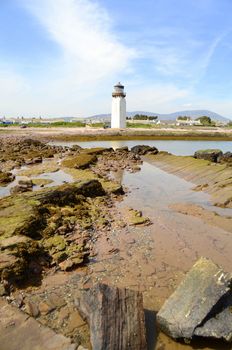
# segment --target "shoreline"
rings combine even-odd
[[[0,138],[3,138],[11,136],[24,137],[31,137],[45,141],[84,141],[96,141],[131,140],[186,140],[193,141],[191,140],[220,141],[232,141],[232,129],[212,128],[197,129],[189,128],[163,128],[151,130],[143,129],[123,129],[125,130],[94,128],[90,129],[84,128],[31,128],[21,129],[17,127],[7,128],[0,128]]]

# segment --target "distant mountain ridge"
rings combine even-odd
[[[180,111],[172,113],[166,114],[155,113],[153,112],[141,111],[127,112],[127,117],[132,117],[137,114],[141,114],[151,116],[158,116],[159,120],[163,121],[166,120],[168,121],[175,120],[180,116],[186,116],[195,119],[202,116],[206,116],[211,118],[211,119],[215,121],[228,122],[230,121],[230,119],[222,116],[214,112],[207,110],[187,110],[185,111]],[[86,118],[89,119],[109,119],[111,115],[109,114],[98,114],[100,115],[96,115]]]

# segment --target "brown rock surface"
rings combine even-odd
[[[0,299],[0,336],[1,342],[0,344],[1,350],[17,350],[21,349],[26,350],[69,350],[76,350],[76,345],[71,343],[70,339],[60,334],[56,334],[55,332],[48,328],[41,325],[34,319],[24,314],[16,308],[8,304],[4,301]]]

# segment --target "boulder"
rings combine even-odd
[[[199,150],[194,153],[194,158],[198,159],[202,159],[206,160],[217,163],[219,158],[220,157],[224,154],[223,153],[221,150],[217,149],[208,149],[206,150]]]
[[[27,178],[22,178],[24,179],[20,179],[18,182],[19,186],[25,188],[31,188],[33,187],[33,183],[31,179]]]
[[[3,185],[9,184],[8,183],[13,181],[15,178],[15,176],[9,172],[4,172],[0,171],[0,186]]]
[[[73,157],[67,158],[62,161],[62,165],[63,167],[80,169],[84,169],[88,168],[91,164],[95,163],[97,160],[96,154],[81,153]]]
[[[222,155],[220,157],[219,155],[218,162],[223,163],[225,163],[232,166],[232,152],[227,152]]]
[[[131,152],[132,152],[138,155],[152,154],[156,154],[158,153],[158,149],[156,147],[152,147],[144,145],[138,145],[136,146],[135,146],[131,148]]]
[[[191,339],[194,335],[195,330],[198,326],[203,325],[207,317],[214,307],[230,290],[231,278],[231,274],[225,273],[219,266],[215,265],[212,261],[205,258],[200,258],[188,273],[185,278],[176,290],[165,303],[157,315],[157,321],[161,329],[170,336],[176,339],[181,338]],[[203,331],[201,335],[205,335]]]
[[[23,193],[25,192],[32,191],[33,183],[31,179],[25,177],[25,178],[19,180],[17,185],[11,188],[10,193],[11,191],[11,194]]]

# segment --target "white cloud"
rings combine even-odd
[[[9,115],[15,114],[34,115],[67,115],[82,116],[106,111],[110,111],[112,84],[116,82],[122,74],[131,71],[131,63],[135,55],[135,50],[129,48],[122,44],[113,32],[113,24],[109,15],[97,2],[90,0],[18,0],[21,5],[34,17],[41,27],[44,34],[60,47],[60,53],[46,63],[42,62],[39,68],[40,74],[31,76],[27,73],[19,74],[13,66],[2,69],[0,65],[0,80],[1,108],[0,112]]]
[[[130,89],[130,93],[127,98],[128,102],[128,110],[146,110],[151,112],[164,113],[173,112],[173,106],[177,101],[187,97],[190,93],[189,91],[184,89],[180,89],[174,85],[170,84],[164,85],[152,85],[139,87],[137,86]]]
[[[59,45],[63,52],[63,59],[60,63],[64,66],[60,66],[61,80],[67,77],[73,81],[76,86],[80,86],[84,83],[95,83],[99,80],[117,75],[128,67],[131,60],[134,56],[134,51],[120,43],[120,42],[113,32],[111,20],[107,12],[99,5],[95,2],[88,0],[25,0],[26,7],[39,21],[46,30],[50,37]]]

